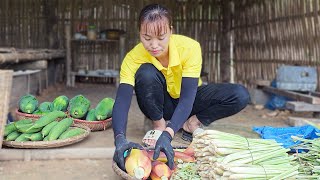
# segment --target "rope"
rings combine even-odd
[[[250,152],[251,158],[252,159],[251,163],[252,165],[256,165],[254,164],[253,164],[254,158],[253,160],[253,155],[250,149],[250,144],[247,138],[245,138],[247,142],[248,151]],[[267,174],[265,169],[263,165],[260,164],[255,164],[257,165],[263,168],[265,175],[266,180],[267,178]]]

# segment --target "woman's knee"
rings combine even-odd
[[[236,104],[240,107],[238,108],[243,109],[248,104],[250,100],[250,96],[248,91],[247,88],[246,88],[242,85],[238,84],[234,84],[233,87],[233,97],[235,98]]]
[[[161,77],[158,77],[162,75],[161,74],[159,70],[153,65],[149,63],[145,63],[140,66],[135,75],[135,80],[138,85],[141,83],[146,84],[152,84],[156,82],[156,81],[160,81]]]

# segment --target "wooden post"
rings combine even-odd
[[[220,55],[221,59],[220,64],[221,70],[220,68],[221,74],[221,81],[224,82],[230,82],[231,78],[230,70],[231,64],[230,44],[230,38],[231,16],[230,12],[231,12],[230,6],[230,2],[229,0],[225,0],[221,2],[223,4],[221,5],[222,11],[222,34],[220,42],[221,42],[221,53]]]
[[[13,71],[11,70],[0,70],[0,99],[1,97],[0,106],[0,146],[1,144],[0,148],[1,150],[3,138],[4,132],[4,128],[7,122],[7,116],[9,108],[10,99],[11,93],[12,83],[12,79]]]
[[[69,86],[72,86],[71,81],[71,60],[72,62],[71,55],[71,26],[69,22],[65,24],[65,28],[66,44],[66,74],[67,84],[65,85]]]

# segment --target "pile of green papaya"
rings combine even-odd
[[[30,94],[29,94],[22,96],[19,100],[19,111],[23,112],[24,113],[33,114],[44,115],[50,112],[55,111],[61,111],[66,112],[68,107],[69,102],[69,98],[66,96],[62,95],[57,97],[51,102],[43,102],[40,104],[36,97]]]
[[[73,118],[66,118],[66,113],[62,111],[53,111],[41,116],[38,120],[34,122],[29,119],[20,120],[6,125],[4,132],[4,139],[7,141],[25,142],[28,141],[46,141],[61,140],[65,139],[85,133],[86,130],[81,128],[75,127],[70,127],[73,123]],[[62,120],[57,121],[58,118],[62,118]]]
[[[39,102],[36,97],[30,94],[28,94],[21,97],[19,101],[19,111],[30,114],[46,115],[47,114],[54,111],[60,111],[65,112],[67,111],[71,118],[80,119],[90,121],[99,121],[107,119],[112,117],[112,112],[114,103],[114,99],[109,97],[104,98],[98,103],[96,107],[90,108],[91,104],[90,100],[84,96],[80,94],[75,96],[69,100],[68,96],[62,95],[57,97],[51,102],[42,102],[39,106]]]

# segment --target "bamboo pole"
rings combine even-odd
[[[68,86],[72,86],[71,77],[71,66],[72,62],[71,55],[71,28],[70,23],[67,23],[65,26],[65,34],[66,38],[65,36],[66,42],[66,77],[67,75],[66,79],[67,79],[66,85]]]

